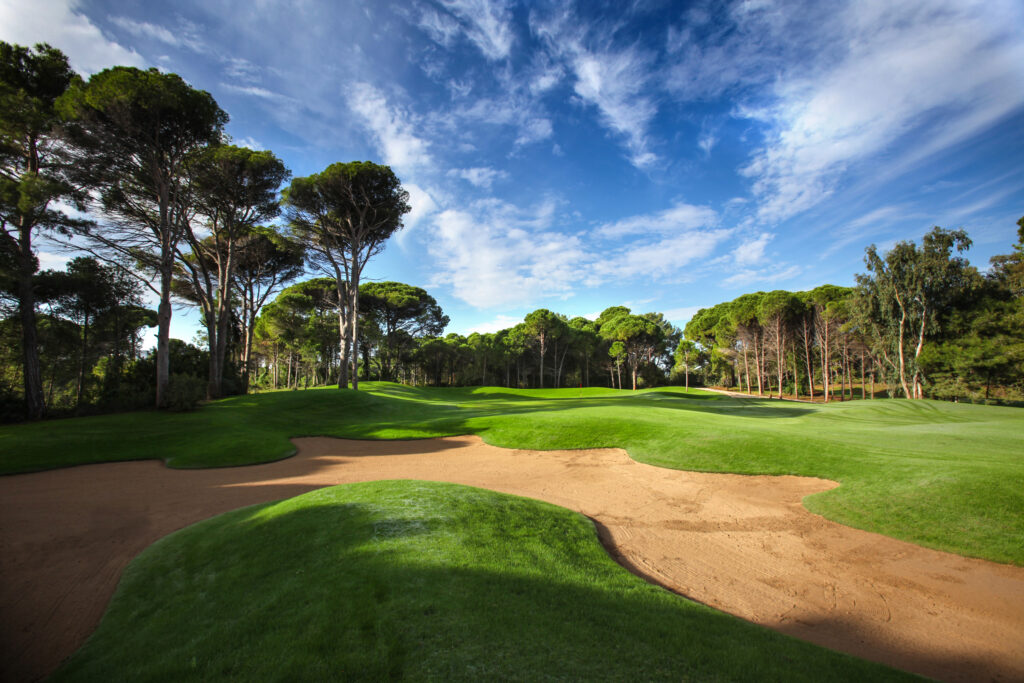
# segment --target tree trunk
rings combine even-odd
[[[785,335],[781,318],[776,323],[777,357],[777,371],[778,385],[777,390],[779,399],[782,399],[783,388],[784,362],[783,356],[785,343]]]
[[[158,309],[158,331],[156,365],[156,407],[160,409],[166,408],[168,403],[169,371],[169,330],[172,311],[170,297],[172,264],[168,262],[161,266],[161,291]]]
[[[348,388],[348,374],[349,366],[347,329],[347,322],[344,310],[344,303],[339,308],[339,350],[338,389],[344,389]],[[339,290],[339,296],[341,296],[340,288]]]
[[[830,373],[831,366],[830,351],[829,328],[827,321],[824,324],[824,342],[821,349],[822,357],[822,372],[824,399],[826,403],[831,400]]]
[[[763,396],[762,377],[762,363],[759,340],[755,337],[754,342],[755,361],[758,389],[758,395]]]
[[[80,350],[79,367],[76,392],[76,413],[81,410],[85,370],[87,350],[89,323],[89,315],[87,310],[83,316],[82,337],[82,341]]]
[[[907,383],[905,367],[904,346],[904,341],[903,339],[905,326],[906,314],[902,307],[902,302],[900,302],[901,310],[901,316],[899,324],[899,337],[898,344],[899,366],[899,377],[901,386],[904,392],[905,398],[910,399],[912,395]]]
[[[809,396],[812,403],[814,399],[814,378],[810,338],[810,332],[808,328],[808,322],[805,315],[803,323],[805,354],[805,358],[809,389]]]
[[[546,347],[546,335],[542,333],[539,335],[540,359],[539,388],[543,389],[544,369],[544,359]]]
[[[865,356],[863,350],[861,353],[861,388],[862,392],[861,397],[862,401],[866,397],[865,374]]]
[[[749,395],[751,392],[751,386],[749,374],[748,347],[747,343],[744,339],[743,343],[744,359],[744,368],[746,387],[746,393]]]

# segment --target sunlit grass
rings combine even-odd
[[[542,449],[623,447],[638,461],[672,468],[727,472],[818,476],[842,482],[840,488],[806,499],[807,507],[836,521],[958,553],[1024,565],[1024,410],[926,401],[870,400],[820,405],[731,397],[694,390],[659,388],[636,392],[601,389],[516,390],[499,388],[417,388],[385,383],[362,383],[360,392],[326,389],[278,392],[220,400],[189,414],[136,413],[0,427],[0,471],[12,473],[94,462],[156,458],[173,467],[204,467],[249,464],[287,457],[294,451],[288,437],[309,436],[386,439],[404,439],[475,433],[497,446]]]

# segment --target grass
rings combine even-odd
[[[130,565],[96,634],[54,675],[53,681],[132,680],[344,680],[348,679],[513,680],[909,680],[911,676],[776,634],[666,592],[622,570],[600,547],[592,524],[581,515],[541,502],[451,484],[393,481],[333,487],[279,502],[237,510],[200,523],[157,541]]]
[[[731,397],[694,390],[663,388],[634,392],[601,389],[517,390],[497,388],[415,388],[386,383],[363,383],[360,392],[326,389],[278,392],[225,399],[188,414],[134,413],[0,427],[0,472],[13,473],[94,462],[158,458],[175,468],[240,465],[279,459],[293,453],[288,437],[320,435],[352,438],[403,439],[474,433],[497,446],[543,449],[623,447],[638,461],[671,468],[724,472],[809,475],[840,481],[842,487],[805,499],[808,509],[845,524],[936,548],[1024,566],[1024,413],[1018,409],[927,401],[874,400],[820,405]]]

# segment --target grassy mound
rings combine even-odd
[[[93,462],[158,458],[175,467],[204,467],[248,464],[284,458],[293,451],[289,436],[403,439],[474,433],[497,446],[540,449],[623,447],[638,461],[671,468],[724,472],[818,476],[842,482],[841,488],[806,499],[811,510],[846,524],[957,553],[1024,565],[1024,410],[926,401],[876,400],[819,405],[729,397],[700,391],[663,388],[634,392],[603,389],[517,390],[497,388],[415,388],[386,383],[367,383],[360,392],[331,389],[280,392],[224,399],[187,414],[135,413],[0,427],[0,472],[11,473]]]
[[[632,575],[614,563],[600,546],[591,523],[581,515],[541,502],[450,484],[401,481],[349,485],[320,490],[284,501],[237,510],[189,527],[152,545],[129,566],[99,629],[52,680],[297,680],[386,679],[765,680],[881,680],[911,678],[903,674],[789,638],[675,596]]]

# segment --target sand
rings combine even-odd
[[[637,463],[619,449],[538,452],[491,447],[475,435],[416,441],[356,441],[321,438],[295,439],[298,455],[272,464],[222,469],[173,470],[153,461],[93,465],[0,478],[0,657],[3,680],[36,680],[50,673],[93,632],[127,563],[155,540],[189,524],[241,506],[290,497],[324,486],[377,479],[415,479],[455,482],[543,500],[581,512],[594,520],[606,549],[626,568],[671,590],[750,621],[825,646],[943,680],[1024,680],[1024,568],[965,558],[839,525],[807,512],[801,498],[837,485],[815,478],[710,474],[670,470]]]

